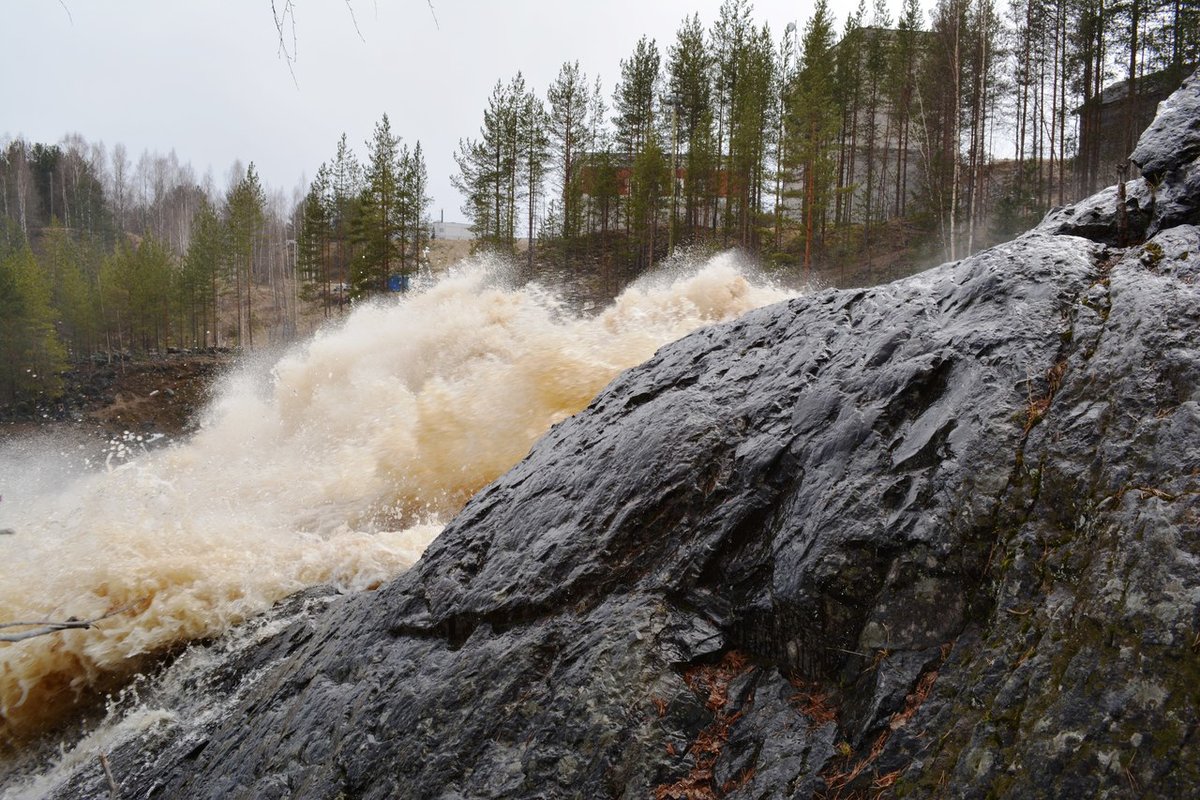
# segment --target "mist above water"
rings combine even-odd
[[[535,288],[506,289],[486,263],[474,263],[405,298],[357,308],[346,320],[269,364],[254,362],[225,377],[195,436],[169,447],[145,452],[133,435],[93,469],[82,469],[68,443],[48,457],[0,451],[0,526],[14,531],[0,537],[0,620],[92,618],[123,608],[90,630],[74,630],[0,646],[0,744],[51,722],[89,690],[136,671],[140,655],[159,653],[183,642],[214,636],[302,588],[330,582],[348,591],[372,589],[410,565],[470,496],[516,463],[551,425],[584,408],[617,373],[648,358],[658,347],[702,326],[787,297],[784,291],[747,277],[727,253],[695,267],[652,278],[630,288],[600,314],[584,317],[568,313],[552,294]]]

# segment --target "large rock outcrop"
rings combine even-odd
[[[1130,182],[1137,220],[1118,243],[1113,190],[1051,215],[1039,229],[1003,246],[885,287],[813,294],[692,335],[615,380],[586,411],[551,430],[522,463],[474,498],[411,571],[377,592],[326,600],[324,610],[270,630],[218,669],[208,688],[222,695],[219,713],[186,713],[127,742],[107,757],[124,797],[312,798],[701,797],[1194,797],[1200,782],[1200,253],[1196,147],[1172,144],[1180,125],[1198,130],[1200,81],[1194,76],[1169,105],[1192,111],[1147,133],[1134,157],[1154,182]],[[108,782],[98,766],[80,771],[61,797],[103,796]]]

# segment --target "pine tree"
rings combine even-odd
[[[619,205],[619,193],[614,182],[610,184],[608,177],[616,165],[613,156],[613,134],[607,125],[609,109],[606,103],[601,79],[597,75],[588,98],[588,108],[586,141],[589,152],[584,157],[590,167],[600,166],[600,182],[592,181],[592,185],[585,190],[585,179],[581,173],[579,183],[579,194],[585,196],[586,202],[581,210],[584,228],[587,235],[585,241],[586,257],[590,259],[593,254],[592,250],[598,229],[607,229],[607,218],[609,211]],[[612,193],[605,192],[611,185]]]
[[[193,341],[205,347],[221,345],[218,318],[219,285],[228,259],[227,248],[227,231],[214,207],[205,198],[193,218],[189,247],[182,266],[181,291],[188,307]]]
[[[363,187],[363,170],[348,142],[344,132],[340,137],[330,171],[331,187],[331,278],[341,282],[343,288],[351,282],[350,265],[354,258],[353,227],[356,220]],[[344,304],[347,297],[345,291],[338,291],[337,296],[340,309],[344,309]]]
[[[654,40],[643,36],[638,40],[633,54],[620,62],[621,76],[616,86],[613,98],[615,114],[613,118],[615,141],[619,154],[616,159],[593,157],[590,167],[595,177],[605,176],[613,168],[634,172],[642,152],[655,135],[658,114],[657,101],[659,94],[661,58]],[[639,267],[645,267],[645,252],[643,230],[646,223],[645,202],[638,210],[634,209],[634,180],[631,176],[629,206],[625,215],[626,235],[637,242],[634,246],[635,264]],[[593,182],[602,185],[608,182],[602,180]],[[607,228],[606,219],[601,227]]]
[[[715,204],[716,190],[716,147],[712,132],[714,116],[711,76],[712,62],[698,15],[684,20],[676,36],[675,44],[670,48],[667,69],[669,90],[677,105],[680,148],[683,152],[684,175],[683,180],[684,226],[683,241],[694,241],[705,228],[706,210]]]
[[[76,362],[85,359],[92,351],[99,332],[99,318],[95,288],[90,267],[90,249],[86,242],[77,240],[56,218],[43,232],[39,262],[51,288],[50,303],[56,314],[56,327],[61,341],[67,346],[69,359]]]
[[[297,277],[306,291],[320,298],[324,315],[329,316],[332,308],[330,287],[329,253],[333,230],[332,188],[329,167],[322,162],[303,200],[297,246]]]
[[[1107,62],[1107,44],[1112,23],[1111,11],[1107,9],[1105,0],[1076,0],[1074,10],[1077,23],[1074,28],[1072,46],[1075,81],[1075,92],[1080,101],[1079,124],[1079,140],[1088,143],[1087,151],[1080,150],[1077,154],[1075,170],[1077,195],[1093,194],[1100,187],[1100,127],[1102,106],[1099,101],[1105,78]],[[1019,75],[1023,55],[1018,53],[1016,57]]]
[[[238,346],[253,348],[253,290],[255,260],[259,250],[265,215],[265,196],[252,161],[247,168],[245,175],[230,191],[226,199],[226,217],[228,250],[234,279],[237,311],[237,334]]]
[[[773,119],[774,49],[768,27],[757,30],[750,29],[739,57],[739,73],[730,111],[727,209],[728,235],[732,235],[741,247],[757,250],[759,217],[761,213],[765,173],[764,166],[771,136],[776,128]]]
[[[564,257],[568,257],[571,240],[580,234],[582,218],[580,206],[581,191],[579,171],[579,162],[589,150],[589,129],[588,122],[592,95],[587,77],[580,68],[578,62],[563,64],[556,78],[547,91],[548,117],[548,132],[560,188],[559,194],[561,222],[560,234],[564,242]]]
[[[630,206],[628,215],[632,223],[632,241],[634,245],[635,258],[633,265],[636,271],[650,270],[653,266],[659,239],[658,234],[659,220],[664,198],[669,191],[670,179],[669,165],[655,132],[651,131],[633,163],[630,178]]]
[[[630,162],[639,154],[654,130],[657,115],[656,102],[659,92],[661,58],[654,40],[641,36],[631,57],[620,62],[621,77],[614,93],[614,121],[617,143]]]
[[[530,89],[519,99],[519,108],[517,134],[526,203],[527,243],[527,268],[532,275],[535,255],[535,231],[536,209],[543,195],[550,156],[550,143],[547,128],[548,121],[543,103]]]
[[[829,208],[837,166],[835,137],[839,128],[839,109],[835,94],[835,75],[831,51],[833,44],[832,18],[826,0],[818,0],[812,16],[806,24],[801,46],[800,70],[789,106],[789,131],[795,142],[787,149],[801,177],[801,213],[803,225],[804,251],[803,265],[806,279],[811,271],[816,244]]]
[[[145,352],[164,351],[169,341],[169,319],[173,290],[173,260],[170,251],[152,236],[148,236],[135,247],[131,242],[121,242],[103,263],[100,273],[100,282],[106,319],[105,323],[114,338],[117,349]]]
[[[933,15],[930,46],[921,66],[918,102],[918,135],[922,161],[921,205],[923,214],[935,222],[945,257],[952,259],[958,258],[961,214],[962,168],[962,129],[965,87],[969,85],[966,69],[969,44],[966,0],[939,0]]]
[[[476,243],[511,254],[514,247],[519,199],[525,188],[521,179],[526,155],[522,150],[521,121],[528,95],[522,74],[518,73],[507,85],[497,81],[485,110],[478,140],[461,140],[455,158],[460,172],[451,180],[467,199],[462,211],[470,218]]]
[[[860,0],[857,9],[846,18],[841,39],[835,53],[834,96],[841,113],[837,175],[835,220],[838,224],[847,225],[854,219],[854,205],[856,189],[858,143],[860,115],[862,100],[863,57],[862,38],[862,24],[865,13],[865,0]]]
[[[402,196],[404,201],[403,216],[404,239],[409,249],[409,255],[406,260],[405,275],[410,275],[419,268],[427,240],[429,224],[428,211],[433,199],[428,196],[428,175],[421,144],[419,140],[403,160],[403,175]]]
[[[26,245],[0,256],[0,398],[6,402],[57,396],[61,391],[61,373],[66,367],[66,352],[54,328],[54,313],[50,303],[50,290],[31,250]]]
[[[904,217],[907,213],[907,201],[910,190],[908,184],[910,168],[909,159],[916,88],[917,67],[923,51],[921,44],[921,10],[918,0],[906,0],[898,23],[889,71],[888,101],[891,108],[896,145],[895,180],[891,216]]]
[[[892,42],[890,33],[891,21],[884,0],[875,0],[871,26],[863,30],[865,50],[863,61],[863,106],[864,110],[862,155],[865,163],[860,191],[863,227],[863,244],[868,275],[872,266],[872,226],[875,221],[885,218],[878,206],[887,182],[888,159],[878,157],[890,131],[890,121],[885,121],[884,95],[887,69]]]
[[[375,291],[387,292],[389,278],[395,270],[401,268],[404,255],[403,243],[399,240],[403,224],[402,172],[400,138],[392,133],[388,117],[385,113],[376,125],[372,139],[368,144],[369,158],[355,226],[355,237],[362,247],[361,257],[355,260],[352,269],[352,294],[359,296]]]
[[[795,175],[789,162],[787,119],[788,94],[793,90],[796,79],[798,48],[795,23],[788,23],[776,51],[775,82],[773,93],[775,104],[774,115],[777,127],[774,138],[774,183],[772,258],[779,258],[783,247],[783,233],[785,218],[785,206],[784,189],[795,181]]]
[[[710,34],[712,58],[713,81],[715,100],[714,107],[717,131],[716,142],[716,170],[724,190],[723,214],[720,219],[720,233],[723,243],[728,244],[734,225],[732,196],[736,190],[731,167],[733,144],[734,113],[746,64],[746,51],[752,32],[752,6],[749,0],[724,0]],[[714,205],[712,225],[714,232],[718,229],[718,213]]]
[[[991,0],[975,0],[974,6],[968,11],[969,31],[969,50],[966,68],[968,72],[967,96],[969,125],[967,164],[967,230],[966,255],[976,251],[978,230],[987,214],[987,145],[995,97],[1000,91],[997,67],[1000,54],[998,44],[1000,21],[994,10]],[[1059,135],[1059,201],[1063,202],[1065,165],[1066,127],[1066,103],[1065,84],[1060,80],[1058,125]],[[1066,76],[1066,63],[1059,66],[1061,76]]]

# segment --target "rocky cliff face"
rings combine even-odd
[[[1183,797],[1200,787],[1200,376],[1200,78],[1193,77],[1168,104],[1133,156],[1148,177],[1128,185],[1121,214],[1114,189],[1049,216],[1039,229],[1001,247],[882,288],[813,294],[692,335],[617,379],[586,411],[551,430],[521,464],[474,498],[411,571],[377,592],[329,600],[321,613],[268,629],[209,679],[224,697],[218,713],[183,713],[116,748],[107,758],[124,797],[443,797]],[[108,782],[99,767],[81,770],[61,797],[103,796]]]

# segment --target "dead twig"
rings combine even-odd
[[[0,629],[23,627],[33,627],[33,630],[9,634],[0,634],[0,643],[13,643],[70,629],[88,629],[92,627],[98,622],[123,613],[133,608],[143,602],[139,600],[125,605],[94,618],[84,620],[80,620],[73,617],[63,621],[20,621],[4,623],[0,623]]]
[[[116,783],[110,768],[107,757],[105,753],[99,753],[99,760],[107,779],[110,788],[111,798],[115,800],[119,797],[119,789]]]

